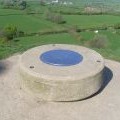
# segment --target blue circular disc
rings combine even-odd
[[[58,49],[56,50],[52,50],[45,52],[40,56],[40,60],[45,63],[48,64],[56,66],[69,66],[78,64],[83,60],[83,56],[76,52],[69,50]]]

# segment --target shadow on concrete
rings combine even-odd
[[[103,91],[101,90],[105,90],[104,89],[109,83],[112,79],[113,78],[113,74],[112,70],[107,67],[105,67],[103,73],[103,83],[101,89],[100,88],[99,93]]]
[[[9,68],[9,66],[7,62],[0,61],[0,75],[7,71]]]
[[[100,89],[99,90],[99,91],[92,95],[84,99],[72,101],[68,101],[71,102],[77,102],[89,99],[93,97],[94,97],[102,92],[107,86],[112,79],[113,78],[113,74],[112,70],[105,66],[104,70],[103,71],[103,83]]]
[[[91,98],[101,93],[107,86],[112,79],[113,78],[113,74],[112,70],[105,66],[104,70],[103,71],[103,83],[100,89],[99,90],[99,91],[92,95],[84,99],[78,101],[86,100]]]

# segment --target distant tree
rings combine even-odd
[[[26,9],[27,5],[27,2],[23,0],[20,0],[18,4],[19,7],[21,7],[19,8],[23,10]]]
[[[16,37],[17,35],[17,31],[18,31],[16,26],[10,25],[8,26],[6,26],[3,31],[4,37],[8,40],[10,40]]]
[[[91,47],[98,48],[98,49],[107,47],[108,43],[108,39],[107,36],[98,34],[99,35],[95,35],[93,39],[88,42],[87,45]]]
[[[3,5],[4,3],[4,1],[0,1],[0,5]]]
[[[63,19],[63,18],[61,14],[55,14],[53,17],[53,22],[60,24],[66,23],[65,22]]]
[[[48,10],[45,12],[45,19],[58,24],[64,24],[65,22],[63,19],[62,15],[57,13],[53,13],[52,11]]]
[[[5,8],[9,8],[14,5],[13,1],[11,0],[4,0],[2,3]]]
[[[27,2],[24,0],[5,0],[1,2],[3,3],[2,4],[4,8],[8,8],[17,9],[23,9],[21,10],[26,9],[27,5]]]
[[[45,1],[44,0],[40,0],[40,4],[41,6],[45,6]]]
[[[115,29],[120,29],[120,23],[116,24],[114,26]]]
[[[0,38],[2,38],[4,36],[3,31],[4,30],[0,29]]]

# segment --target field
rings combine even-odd
[[[0,28],[4,28],[2,27],[9,25],[14,25],[18,27],[20,29],[26,32],[26,31],[29,32],[35,32],[48,28],[52,29],[56,28],[59,28],[59,25],[52,23],[43,19],[42,16],[42,15],[38,18],[37,18],[32,15],[28,15],[25,13],[18,10],[14,10],[4,9],[6,10],[0,9]],[[9,23],[8,21],[9,19]]]
[[[18,27],[18,29],[23,31],[26,33],[36,33],[47,30],[58,30],[67,29],[71,27],[75,26],[79,28],[83,28],[87,29],[95,27],[104,26],[113,26],[116,24],[120,23],[120,16],[108,15],[62,15],[63,19],[67,22],[64,24],[60,24],[54,23],[49,21],[44,18],[44,12],[49,8],[45,6],[39,7],[38,4],[32,4],[32,5],[31,9],[36,13],[32,14],[27,14],[26,11],[7,9],[0,9],[0,27],[2,30],[5,26],[10,25],[14,25]],[[71,32],[59,33],[54,33],[42,35],[37,34],[33,36],[28,36],[15,38],[12,40],[7,42],[5,41],[0,41],[0,59],[2,59],[11,55],[15,53],[20,53],[30,48],[41,45],[46,44],[58,44],[56,43],[65,44],[73,44],[85,46],[84,42],[90,41],[94,38],[96,34],[92,31],[86,30],[86,31],[75,33],[77,34],[72,34]],[[99,48],[101,49],[91,47],[93,49],[97,51],[102,54],[105,58],[112,59],[119,61],[120,61],[120,34],[117,34],[115,29],[111,28],[111,29],[104,30],[100,30],[98,34],[107,36],[108,40],[108,46],[104,48]],[[79,8],[73,8],[75,7],[69,8],[71,7],[67,8],[62,9],[63,10],[68,11],[79,10]],[[83,39],[79,39],[75,36],[78,36]],[[60,8],[59,6],[58,10],[61,10],[61,6]],[[54,10],[57,9],[54,5]],[[86,46],[88,47],[90,47],[90,46]]]
[[[92,15],[94,16],[86,15],[65,15],[64,18],[67,22],[67,24],[71,25],[75,25],[81,28],[90,28],[96,26],[106,26],[104,25],[109,26],[116,24],[120,22],[120,17],[119,16],[105,15]]]

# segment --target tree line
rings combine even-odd
[[[5,0],[1,1],[1,6],[2,4],[3,8],[10,8],[19,9],[23,10],[26,9],[27,5],[27,2],[24,0]]]

